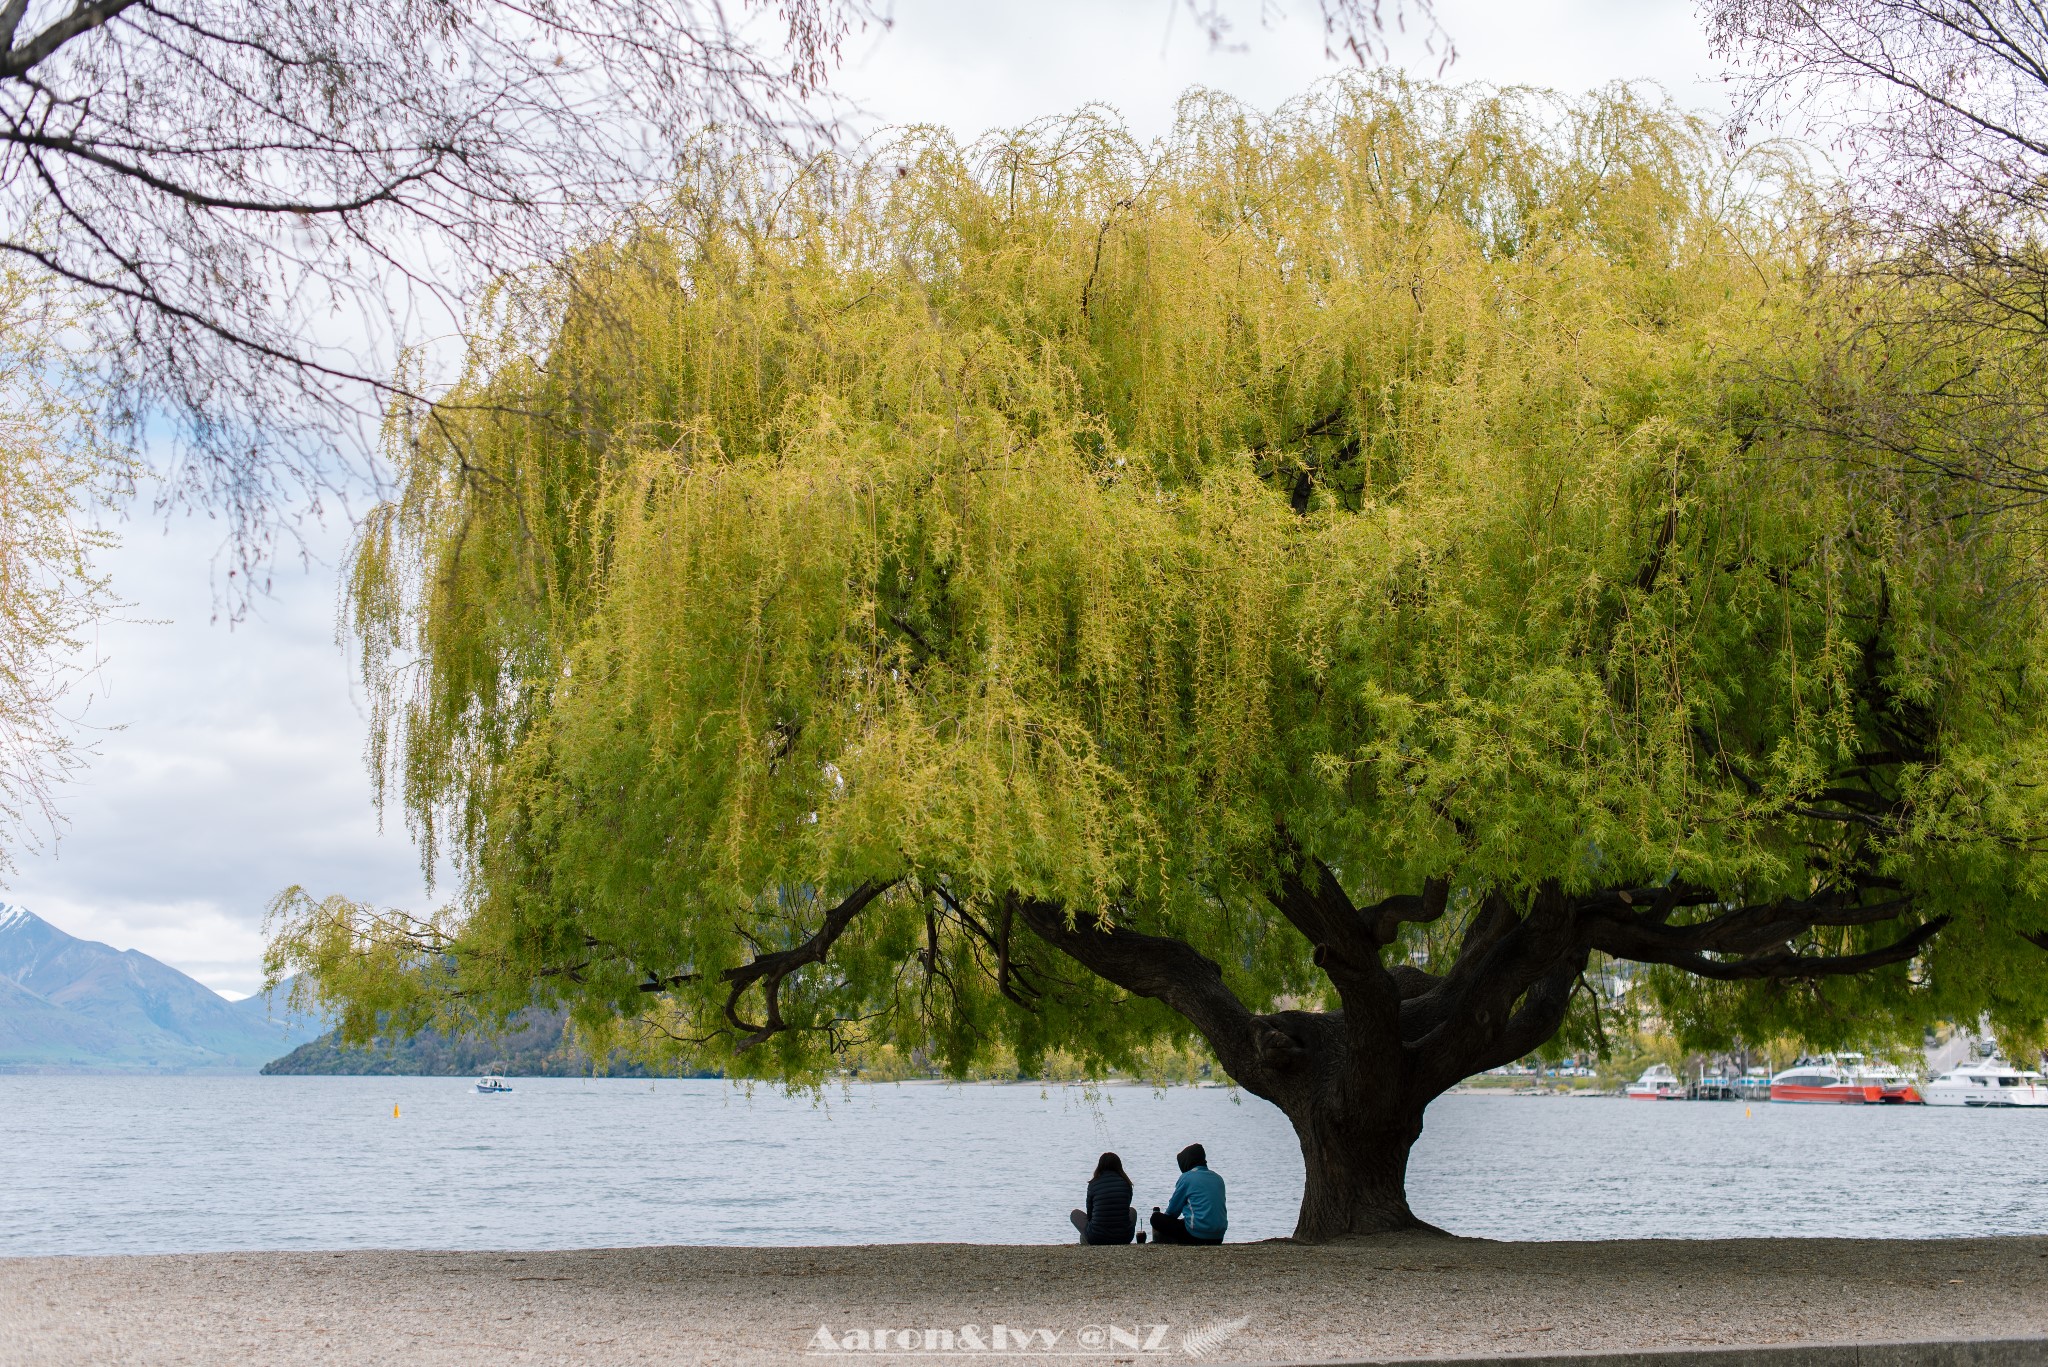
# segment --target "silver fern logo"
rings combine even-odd
[[[1247,1326],[1250,1317],[1240,1317],[1229,1321],[1219,1321],[1189,1332],[1183,1337],[1182,1346],[1185,1353],[1192,1357],[1201,1357],[1211,1354],[1225,1342]]]

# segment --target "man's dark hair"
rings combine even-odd
[[[1206,1149],[1199,1143],[1189,1145],[1176,1156],[1180,1171],[1185,1173],[1199,1166],[1207,1166]]]

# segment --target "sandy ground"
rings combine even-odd
[[[1266,1362],[1732,1343],[2027,1336],[2048,1331],[2048,1239],[1910,1241],[1792,1240],[1513,1244],[1407,1236],[1318,1249],[1279,1242],[1208,1249],[918,1245],[757,1249],[679,1247],[531,1253],[271,1253],[0,1260],[0,1363],[744,1364],[929,1360],[923,1331],[951,1330],[957,1347],[1015,1348],[1019,1331],[1031,1331],[1028,1354],[1099,1347],[1100,1360]],[[872,1353],[877,1330],[894,1349],[913,1330],[918,1352]],[[824,1357],[821,1325],[842,1353]]]

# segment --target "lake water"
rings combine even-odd
[[[1232,1241],[1290,1232],[1302,1182],[1298,1150],[1284,1119],[1266,1102],[1227,1090],[911,1084],[833,1089],[819,1100],[706,1080],[517,1080],[510,1095],[478,1096],[465,1079],[321,1078],[128,1078],[0,1076],[0,1255],[306,1248],[528,1248],[654,1244],[819,1244],[909,1241],[1062,1242],[1097,1153],[1118,1150],[1135,1182],[1140,1211],[1167,1198],[1178,1147],[1199,1139],[1228,1183]],[[1455,1094],[1435,1102],[1411,1166],[1410,1199],[1419,1216],[1459,1233],[1509,1239],[1853,1235],[1927,1237],[2048,1232],[2048,1112],[1630,1101]]]

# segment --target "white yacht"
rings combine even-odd
[[[1937,1106],[1999,1107],[2048,1107],[2048,1084],[2039,1072],[2018,1070],[2002,1059],[1993,1058],[1961,1065],[1935,1078],[1926,1090],[1926,1104]]]
[[[1652,1064],[1635,1082],[1626,1085],[1625,1094],[1630,1099],[1644,1099],[1657,1100],[1686,1098],[1686,1087],[1667,1064]]]
[[[479,1093],[492,1094],[509,1092],[513,1090],[500,1075],[488,1075],[476,1081],[475,1090]]]

